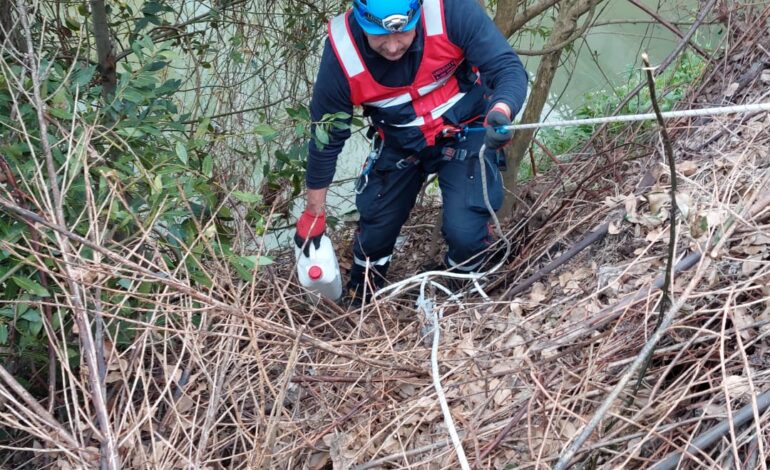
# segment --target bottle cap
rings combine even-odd
[[[317,280],[321,278],[323,274],[321,267],[314,265],[309,268],[308,273],[309,278],[313,280]]]

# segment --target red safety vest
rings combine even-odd
[[[349,83],[352,104],[371,108],[373,123],[384,136],[387,144],[391,133],[396,141],[409,139],[417,135],[422,143],[402,142],[397,146],[410,150],[418,151],[427,146],[434,145],[437,136],[446,125],[442,116],[467,94],[460,89],[455,73],[464,59],[463,51],[449,40],[444,19],[443,0],[424,0],[421,21],[425,33],[423,56],[413,83],[402,87],[386,87],[377,82],[367,68],[350,30],[351,11],[333,18],[329,23],[329,39]]]

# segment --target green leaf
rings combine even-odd
[[[232,195],[237,199],[242,202],[251,203],[256,203],[260,201],[261,197],[257,194],[252,193],[248,192],[238,191],[233,191]]]
[[[204,159],[202,165],[202,173],[206,176],[210,178],[213,174],[213,159],[211,155],[209,153]]]
[[[128,87],[123,92],[123,98],[127,101],[138,104],[140,104],[144,102],[146,98],[144,93],[136,89]]]
[[[23,314],[20,318],[29,322],[34,323],[41,322],[42,318],[40,314],[37,310],[33,309],[29,310]]]
[[[6,324],[0,324],[0,344],[6,344],[8,339],[8,329]]]
[[[152,194],[157,194],[161,192],[163,188],[162,176],[163,175],[159,174],[154,177],[151,183],[151,188]]]
[[[329,141],[329,137],[328,133],[324,127],[319,125],[315,127],[315,134],[317,141],[321,143],[323,146],[328,145]]]
[[[82,68],[77,70],[72,74],[71,79],[72,84],[77,87],[82,87],[88,84],[92,79],[95,73],[96,69],[96,64],[88,67]]]
[[[12,279],[20,288],[34,295],[41,297],[50,297],[50,293],[38,283],[30,279],[16,276],[13,276]]]
[[[116,132],[120,135],[127,138],[139,138],[144,137],[145,134],[136,127],[125,127],[117,130]]]
[[[274,136],[278,132],[270,126],[266,124],[260,124],[255,127],[254,132],[263,137],[267,137]]]
[[[208,128],[210,124],[210,118],[207,117],[202,120],[198,126],[195,132],[194,137],[195,140],[201,139],[208,131]]]
[[[145,66],[144,69],[149,72],[153,72],[158,71],[164,68],[168,63],[165,61],[155,61]]]
[[[188,163],[188,154],[186,146],[181,142],[177,142],[175,148],[176,154],[180,161],[182,161],[186,166]]]
[[[72,119],[72,115],[69,111],[62,109],[52,107],[48,109],[49,114],[50,114],[55,117],[66,120]]]
[[[156,15],[163,10],[162,5],[155,1],[150,1],[143,7],[142,12],[146,15]]]
[[[241,256],[237,258],[243,266],[249,269],[254,269],[260,266],[265,266],[273,264],[274,260],[272,258],[265,256],[261,256],[254,255],[250,256]]]
[[[31,335],[36,337],[37,336],[38,336],[41,331],[43,327],[43,325],[42,321],[37,321],[33,322],[30,322],[28,326],[28,330]]]

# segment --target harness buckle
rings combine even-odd
[[[419,159],[413,156],[409,156],[401,159],[396,163],[396,167],[398,170],[402,170],[407,168],[418,163]]]

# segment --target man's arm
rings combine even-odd
[[[341,129],[331,125],[328,130],[329,142],[320,149],[313,138],[309,145],[306,178],[307,193],[306,197],[307,203],[306,209],[317,215],[324,211],[327,189],[333,180],[338,156],[351,133],[349,128]],[[327,38],[313,92],[313,96],[310,107],[311,121],[316,122],[322,121],[324,115],[342,112],[352,116],[353,108],[350,98],[350,90],[347,80],[328,39]],[[311,133],[315,136],[315,123],[311,127]],[[350,118],[346,124],[350,125]]]
[[[315,215],[321,215],[324,211],[325,204],[328,187],[317,189],[307,189],[306,196],[306,210]]]

